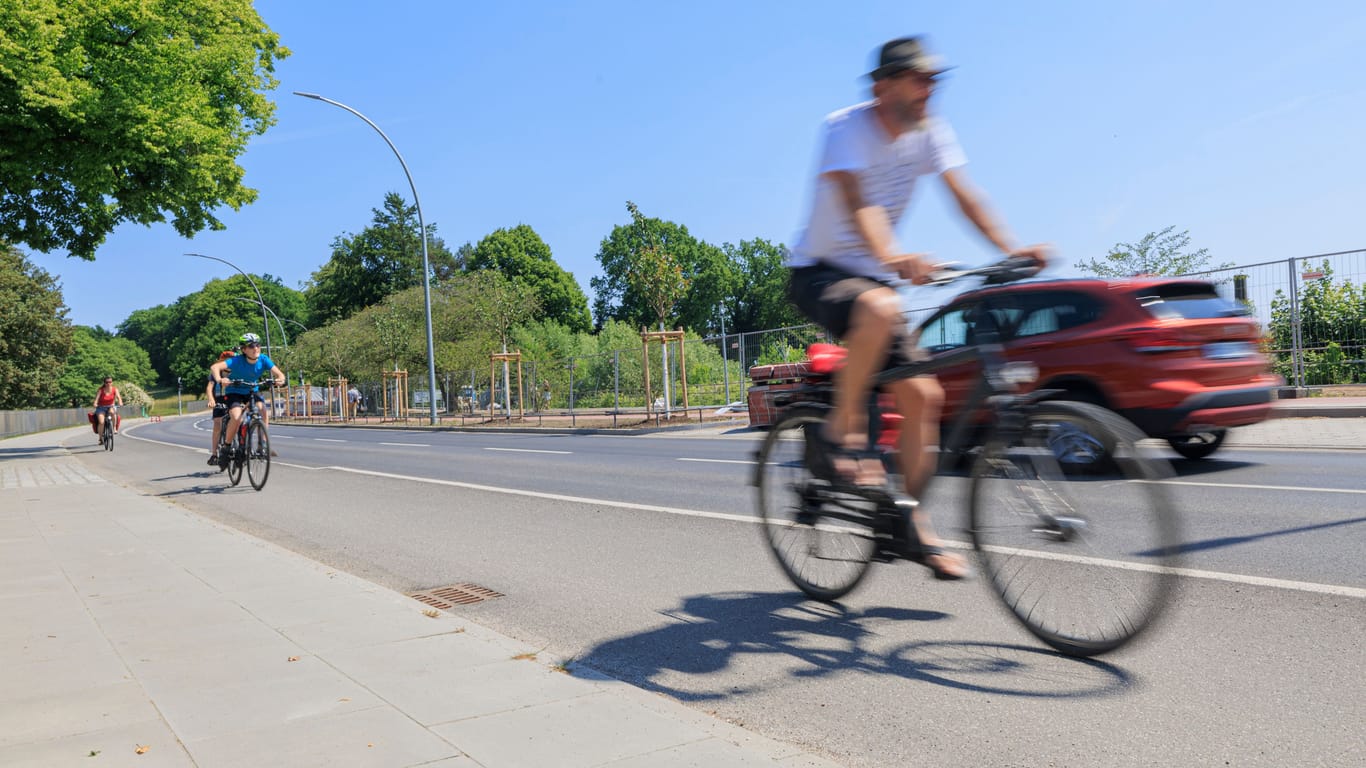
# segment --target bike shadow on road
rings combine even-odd
[[[829,678],[850,673],[884,675],[971,692],[1034,698],[1083,698],[1116,695],[1134,687],[1132,674],[1109,662],[1068,658],[1042,647],[974,641],[895,641],[885,629],[888,623],[934,622],[952,618],[943,612],[882,607],[859,609],[808,600],[794,592],[762,593],[734,592],[686,597],[676,609],[661,611],[672,623],[651,630],[604,641],[575,659],[569,669],[583,666],[687,702],[705,702],[770,691],[814,678]],[[778,656],[788,660],[776,665],[750,657]],[[726,670],[743,671],[743,675],[718,674]],[[736,677],[748,682],[737,687]]]
[[[159,498],[169,498],[178,496],[212,494],[220,494],[233,488],[227,482],[227,478],[216,468],[206,468],[205,470],[169,476],[150,478],[146,482],[155,483],[168,483],[176,481],[185,481],[202,480],[213,481],[214,478],[219,477],[218,481],[205,484],[197,484],[166,491],[154,494]]]

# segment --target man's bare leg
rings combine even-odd
[[[889,386],[896,398],[898,411],[903,417],[899,446],[899,462],[906,492],[918,500],[936,469],[940,416],[944,399],[944,389],[934,377],[923,376],[894,382]],[[939,547],[943,543],[934,530],[928,513],[918,506],[912,514],[912,523],[922,545]],[[927,556],[927,562],[932,568],[957,576],[965,575],[968,571],[965,559],[954,553],[945,552],[941,555]]]
[[[844,338],[847,352],[843,368],[836,375],[834,406],[827,423],[829,439],[848,448],[864,450],[867,440],[867,404],[873,376],[884,363],[895,323],[903,322],[900,297],[891,288],[880,288],[862,293],[855,301],[851,311],[849,328]],[[859,461],[857,466],[844,470],[855,473],[855,481],[861,483],[876,483],[883,475],[879,461]]]

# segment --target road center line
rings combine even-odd
[[[756,461],[748,460],[731,460],[717,459],[695,458],[677,458],[678,461],[690,462],[709,463],[739,464],[746,465],[753,465],[758,463]]]
[[[1366,494],[1366,489],[1342,489],[1315,487],[1307,487],[1251,484],[1225,483],[1190,481],[1163,480],[1158,482],[1165,485],[1192,486],[1218,488],[1231,488],[1255,490],[1269,490],[1307,492],[1358,494]]]
[[[661,513],[750,524],[763,524],[760,519],[750,516],[592,498],[483,485],[458,481],[436,479],[336,466],[316,468],[370,476],[434,484],[480,491],[599,506]],[[1166,569],[1155,565],[1084,557],[1074,558],[1053,555],[1053,559],[1071,559],[1091,565],[1131,570],[1165,570],[1179,576],[1308,592],[1366,599],[1366,589],[1346,586],[1314,583],[1183,568]],[[971,550],[971,545],[963,542],[945,541],[944,545],[957,549]],[[1034,553],[1022,553],[1029,556],[1041,556]]]
[[[430,447],[430,444],[412,443],[388,442],[381,442],[380,445],[404,447]]]
[[[572,451],[533,449],[512,448],[484,447],[484,450],[508,452],[519,452],[545,454],[571,455]]]
[[[341,439],[319,438],[312,438],[316,441],[327,442],[343,443],[348,441]]]

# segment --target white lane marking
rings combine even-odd
[[[734,464],[753,465],[758,463],[752,460],[729,460],[717,459],[695,458],[678,458],[677,461],[707,463],[715,463]]]
[[[510,452],[520,452],[544,454],[551,454],[568,455],[573,453],[570,451],[533,449],[510,448],[485,447],[484,450]]]
[[[758,525],[763,520],[749,516],[566,495],[490,486],[458,481],[436,479],[335,466],[317,468],[370,476],[434,484],[480,491],[615,508],[653,512]],[[1148,564],[1044,553],[1030,551],[1019,553],[1027,556],[1071,561],[1090,565],[1140,571],[1166,571],[1179,576],[1366,599],[1366,589],[1346,586],[1314,583],[1183,568],[1169,568]],[[943,541],[944,545],[956,549],[971,550],[971,545],[965,542]]]
[[[295,436],[289,435],[276,434],[271,437],[271,439],[295,439]]]
[[[312,438],[316,441],[327,442],[333,442],[338,443],[347,442],[346,440],[340,439],[318,438]]]
[[[1311,487],[1269,485],[1207,482],[1162,480],[1157,482],[1167,485],[1194,486],[1218,488],[1231,488],[1255,490],[1267,490],[1359,494],[1366,494],[1366,489],[1343,489]]]
[[[1349,597],[1366,598],[1366,589],[1338,585],[1322,584],[1177,567],[1173,568],[1147,563],[1140,563],[1066,554],[988,545],[989,551],[1012,555],[1134,571],[1154,573],[1169,573],[1173,575],[1261,586],[1265,586]],[[970,549],[970,544],[950,542],[950,547]]]
[[[411,443],[389,442],[381,442],[380,445],[404,447],[430,447],[430,444],[420,443]]]

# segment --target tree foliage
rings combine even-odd
[[[364,308],[378,303],[387,296],[424,283],[421,234],[415,205],[408,205],[398,193],[390,192],[385,195],[382,209],[372,209],[372,223],[359,233],[341,235],[333,240],[330,260],[313,274],[305,289],[311,327],[347,317]],[[447,279],[458,272],[456,258],[436,235],[436,224],[427,224],[428,259],[432,277],[438,280]]]
[[[73,407],[85,407],[91,403],[97,389],[105,376],[112,376],[124,397],[125,403],[129,402],[128,393],[122,391],[130,383],[142,388],[153,385],[156,377],[147,353],[130,339],[110,335],[97,327],[75,326],[72,331],[73,348],[57,380],[58,390],[52,403]]]
[[[727,300],[727,333],[739,333],[801,325],[808,322],[795,307],[787,295],[788,275],[789,271],[784,262],[784,247],[756,238],[736,245],[724,244],[723,249],[737,276],[732,294]]]
[[[687,328],[708,328],[714,326],[721,303],[734,291],[735,272],[721,249],[692,237],[684,226],[644,216],[633,203],[628,202],[627,207],[632,216],[632,224],[616,226],[601,243],[597,258],[604,273],[589,282],[596,295],[593,305],[594,320],[600,328],[608,319],[619,319],[637,327],[657,321],[656,313],[650,308],[650,299],[631,283],[629,276],[634,266],[650,248],[664,254],[678,266],[682,277],[688,281],[687,292],[677,300],[672,319]]]
[[[539,299],[541,309],[537,317],[557,322],[575,331],[588,331],[591,325],[587,299],[572,274],[561,268],[553,259],[550,248],[530,226],[522,224],[510,229],[499,229],[488,235],[473,248],[465,265],[466,269],[473,271],[492,269],[529,288]]]
[[[1189,231],[1174,232],[1174,226],[1169,226],[1158,232],[1151,232],[1145,235],[1136,243],[1116,243],[1103,259],[1092,258],[1087,262],[1078,264],[1078,269],[1105,278],[1131,277],[1137,275],[1182,275],[1206,269],[1210,258],[1207,247],[1191,251]]]
[[[45,252],[59,247],[89,260],[110,231],[122,222],[157,223],[170,214],[176,231],[187,238],[205,229],[223,229],[212,210],[223,205],[236,209],[256,199],[256,191],[243,185],[244,170],[235,162],[251,138],[274,124],[274,105],[262,93],[275,88],[274,63],[289,55],[247,0],[27,0],[0,4],[0,148],[0,238]]]
[[[38,407],[49,404],[57,394],[57,379],[72,348],[72,331],[60,287],[55,278],[31,262],[15,248],[0,243],[0,383],[0,410]]]
[[[210,280],[200,291],[180,297],[174,304],[134,311],[119,327],[119,335],[132,341],[148,352],[150,364],[160,382],[171,386],[179,376],[187,389],[200,383],[207,374],[207,369],[224,349],[231,348],[243,333],[251,332],[271,341],[269,352],[273,358],[282,352],[286,340],[296,328],[291,322],[300,322],[306,311],[303,294],[283,285],[279,278],[269,275],[253,276],[256,287],[243,275],[233,275],[229,278]],[[270,311],[263,312],[257,299],[256,288]],[[263,324],[263,313],[271,326],[268,335]]]

